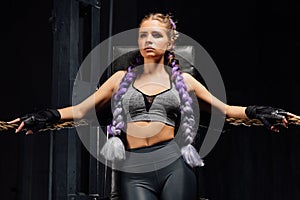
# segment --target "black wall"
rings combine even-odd
[[[206,1],[202,2],[189,0],[181,1],[160,0],[144,1],[132,0],[128,1],[114,0],[113,34],[137,27],[139,21],[144,14],[154,11],[172,12],[178,20],[178,30],[199,42],[212,57],[221,73],[225,84],[228,103],[238,105],[261,104],[284,108],[289,111],[300,114],[298,87],[300,82],[298,75],[300,43],[299,35],[300,3],[296,1]],[[213,200],[296,199],[300,196],[300,154],[298,148],[300,144],[299,127],[291,125],[288,130],[278,134],[271,133],[260,127],[235,127],[223,134],[214,148],[205,159],[206,165],[201,169],[203,173],[203,195]],[[6,1],[1,4],[1,64],[2,68],[0,81],[1,89],[0,120],[6,121],[27,113],[46,107],[51,104],[52,42],[51,18],[52,1],[27,0],[29,1]],[[24,199],[47,199],[48,194],[49,135],[45,134],[26,136],[22,134],[15,134],[11,131],[0,132],[0,200]],[[108,38],[109,1],[101,1],[102,23],[101,40]]]

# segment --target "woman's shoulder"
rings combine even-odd
[[[182,76],[185,81],[188,82],[193,81],[195,79],[191,74],[186,72],[182,72]]]
[[[119,70],[115,72],[114,72],[111,77],[112,78],[116,80],[120,80],[125,76],[126,72],[126,70]]]
[[[195,88],[195,87],[199,87],[200,85],[203,86],[203,84],[195,78],[192,74],[185,72],[183,72],[182,75],[184,81],[187,86],[189,91],[192,90],[196,89]]]
[[[116,92],[119,88],[119,86],[121,82],[127,71],[125,70],[119,70],[115,72],[114,72],[110,78],[112,83],[113,83],[114,87],[114,91]]]
[[[100,85],[107,84],[111,85],[115,85],[121,82],[122,79],[126,73],[126,71],[124,70],[119,70],[115,72],[109,77],[109,78],[102,83],[98,84]]]

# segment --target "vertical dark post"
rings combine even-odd
[[[53,21],[53,32],[54,36],[53,51],[53,82],[52,101],[53,107],[57,108],[72,105],[72,91],[74,82],[80,65],[86,55],[100,43],[100,5],[99,1],[93,0],[54,0]],[[104,165],[91,155],[87,155],[75,129],[69,129],[56,132],[51,136],[50,159],[49,190],[49,200],[63,200],[68,199],[72,200],[83,199],[104,199],[108,196],[103,188],[107,187],[103,178],[105,169]],[[98,127],[91,127],[90,144],[96,146],[99,150],[99,134]],[[83,74],[86,79],[91,78],[93,73],[96,73],[97,69],[90,68],[89,74]],[[92,58],[98,58],[96,54]]]
[[[75,0],[54,0],[53,17],[53,65],[53,78],[52,101],[53,107],[59,108],[60,107],[71,105],[73,81],[74,81],[79,65],[78,45],[79,41],[78,22],[79,11],[78,6],[79,2]],[[62,199],[63,200],[68,199],[69,194],[75,194],[77,187],[77,181],[78,173],[76,162],[77,164],[78,141],[76,132],[72,129],[58,131],[52,134],[51,157],[53,162],[50,171],[51,181],[52,187],[50,192],[49,190],[49,200],[58,200]]]
[[[90,142],[90,149],[96,149],[97,153],[97,158],[90,154],[89,163],[89,196],[96,199],[96,197],[100,199],[108,199],[110,191],[110,176],[111,172],[107,166],[99,161],[97,159],[100,153],[100,137],[101,131],[99,130],[104,127],[96,126],[91,127]],[[91,39],[90,50],[94,49],[100,42],[100,7],[103,6],[98,3],[95,7],[94,3],[91,7],[91,29],[90,33]],[[98,82],[99,77],[96,77],[92,74],[99,74],[100,69],[99,70],[98,66],[90,68],[90,82]],[[99,63],[100,55],[97,55],[98,51],[91,51],[91,66],[95,66],[94,64]],[[93,80],[94,77],[97,80]]]
[[[109,34],[108,32],[109,40],[108,38],[109,43],[108,48],[108,63],[110,63],[111,59],[111,53],[112,35],[113,17],[113,4],[114,6],[113,0],[110,0],[109,11],[110,11],[109,14]],[[111,68],[108,68],[108,77],[112,75],[112,73]]]
[[[97,197],[101,199],[103,198],[104,194],[102,189],[106,186],[103,183],[103,176],[104,166],[92,155],[90,155],[89,160],[89,194],[90,196],[95,198]],[[100,42],[100,6],[102,5],[98,5],[99,7],[95,6],[97,7],[92,6],[91,9],[91,33],[90,31],[91,37],[91,50],[97,46]],[[100,127],[92,127],[91,129],[90,142],[90,148],[92,149],[96,149],[97,153],[98,156],[99,152],[99,133],[100,135],[99,130]],[[97,55],[92,55],[91,58],[91,66],[93,66],[93,62],[97,62],[97,61],[93,59],[96,59],[100,57]],[[90,77],[93,77],[92,73],[97,73],[97,69],[91,68],[90,75]],[[92,54],[95,52],[91,52]]]

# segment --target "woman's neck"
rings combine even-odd
[[[155,63],[150,63],[152,64],[144,64],[144,68],[143,73],[146,74],[160,74],[164,72],[165,72],[165,70],[164,65]]]
[[[145,60],[144,63],[144,69],[143,73],[146,74],[157,74],[165,72],[164,63],[162,58],[158,63],[156,60],[156,62],[152,60]]]

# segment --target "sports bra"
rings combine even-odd
[[[124,112],[126,116],[127,122],[148,121],[153,121],[162,122],[168,125],[175,127],[176,122],[180,114],[180,99],[179,94],[175,87],[174,83],[171,81],[171,77],[169,75],[170,81],[170,88],[163,91],[155,95],[147,95],[138,89],[134,87],[135,80],[131,83],[127,91],[123,96],[122,103]]]

